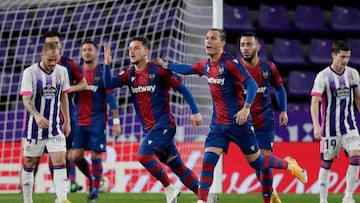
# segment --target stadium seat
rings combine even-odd
[[[35,18],[34,16],[35,20],[34,28],[38,29],[39,31],[43,33],[48,31],[51,30],[57,31],[61,33],[67,31],[69,26],[70,26],[70,19],[66,16],[65,9],[66,8],[47,9],[49,8],[44,7],[40,7],[36,9]]]
[[[335,5],[332,10],[331,23],[332,29],[340,33],[356,33],[360,32],[360,12],[358,8],[357,7],[353,7],[341,6]]]
[[[12,60],[10,59],[12,59],[9,55],[9,49],[10,49],[8,45],[8,41],[3,39],[0,39],[0,67],[4,67],[12,65]]]
[[[176,8],[172,7],[170,6],[172,5],[166,4],[165,3],[161,6],[154,6],[148,9],[149,14],[148,15],[148,19],[147,26],[148,24],[150,30],[155,30],[161,32],[168,31],[174,26],[177,21],[175,20],[176,14]]]
[[[283,5],[269,5],[261,4],[259,10],[258,27],[261,31],[265,32],[278,33],[289,33],[293,31],[293,27],[291,26],[287,10],[285,6]]]
[[[63,55],[67,57],[71,58],[77,62],[78,64],[80,59],[81,42],[77,41],[76,39],[72,39],[68,38],[68,39],[63,40],[62,44],[63,42],[62,55]]]
[[[16,60],[17,64],[18,64],[25,67],[37,62],[40,61],[40,56],[42,45],[40,42],[41,39],[37,37],[18,37],[16,40],[16,47],[15,52]]]
[[[255,30],[253,24],[252,19],[249,8],[245,6],[234,6],[224,5],[223,17],[224,25],[224,29],[229,32],[235,32],[240,33],[248,31],[253,31]]]
[[[287,38],[289,39],[281,38],[275,38],[272,46],[273,60],[274,62],[277,66],[286,68],[286,67],[290,68],[303,67],[308,65],[308,64],[304,57],[304,53],[301,42],[298,39],[294,38]]]
[[[349,37],[348,42],[351,48],[351,55],[349,63],[349,65],[354,67],[358,69],[360,68],[360,48],[359,50],[360,44],[360,38],[350,38]]]
[[[24,34],[28,33],[31,28],[32,28],[33,22],[33,18],[28,11],[24,10],[20,8],[14,8],[9,9],[0,11],[5,13],[5,16],[3,16],[4,20],[2,23],[3,24],[2,28],[2,32],[5,31],[12,32],[17,31],[21,31],[23,35]]]
[[[294,25],[296,29],[297,30],[303,33],[314,34],[321,34],[330,32],[330,30],[326,25],[324,15],[324,13],[321,7],[316,5],[303,5],[299,4],[296,6],[294,20]]]
[[[140,4],[126,4],[126,1],[122,1],[122,4],[120,1],[117,3],[111,8],[110,13],[107,24],[110,26],[112,31],[121,31],[119,30],[125,31],[129,30],[132,27],[139,27],[141,24],[141,18],[143,14],[142,13],[144,12],[139,12],[140,8]]]
[[[90,4],[86,5],[79,4],[74,8],[73,15],[71,22],[73,22],[72,26],[73,25],[75,29],[89,33],[99,32],[102,34],[106,27],[106,19],[103,15],[103,9],[98,6],[98,5],[94,4]]]
[[[312,65],[317,66],[321,68],[322,66],[326,66],[330,65],[332,60],[331,57],[331,49],[333,41],[332,39],[325,39],[313,38],[310,40],[309,51],[309,60]]]
[[[316,73],[312,71],[305,71],[293,70],[289,72],[288,79],[288,95],[291,97],[299,97],[308,98],[310,95],[313,84],[314,78],[315,80]]]

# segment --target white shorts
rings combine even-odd
[[[25,139],[27,138],[24,138],[23,143],[23,155],[26,157],[41,157],[44,152],[46,146],[47,151],[50,152],[66,152],[66,144],[65,135],[59,135],[57,136],[46,139],[39,140],[32,139],[30,142]]]
[[[355,150],[360,150],[360,139],[359,132],[356,130],[352,130],[354,131],[351,131],[347,134],[340,136],[323,138],[323,139],[320,144],[320,152],[323,153],[323,159],[326,160],[331,160],[339,156],[340,148],[341,147],[347,152]]]

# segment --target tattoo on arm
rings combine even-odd
[[[23,98],[24,103],[23,101],[25,107],[30,114],[34,116],[38,114],[39,114],[39,113],[34,106],[31,100],[31,97],[25,96]]]

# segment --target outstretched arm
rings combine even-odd
[[[110,46],[107,44],[105,44],[104,47],[104,71],[103,78],[104,84],[107,89],[111,89],[122,86],[120,84],[120,79],[117,77],[119,76],[111,76],[110,66],[112,59],[112,54]]]
[[[253,78],[249,77],[244,81],[244,84],[246,90],[247,90],[245,102],[243,108],[234,115],[235,119],[236,117],[236,122],[240,125],[244,124],[248,119],[250,112],[250,108],[252,103],[255,98],[257,92],[258,86]]]
[[[170,64],[164,61],[160,58],[158,58],[154,60],[153,63],[159,65],[165,69],[167,69],[175,72],[181,74],[185,75],[192,74],[196,74],[196,72],[194,72],[191,65],[187,64]]]
[[[120,136],[121,132],[120,122],[119,117],[118,108],[116,103],[116,99],[114,94],[112,91],[111,93],[107,93],[107,100],[110,107],[110,108],[112,115],[113,121],[112,130],[112,134],[116,137]]]
[[[203,122],[201,114],[200,115],[199,110],[193,97],[190,91],[185,85],[181,83],[178,90],[183,96],[183,97],[187,102],[190,106],[192,113],[191,117],[190,118],[192,127],[193,127],[195,130],[197,125],[198,126],[202,124]]]

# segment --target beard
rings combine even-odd
[[[136,60],[131,62],[133,65],[138,65],[139,64],[139,60]]]

